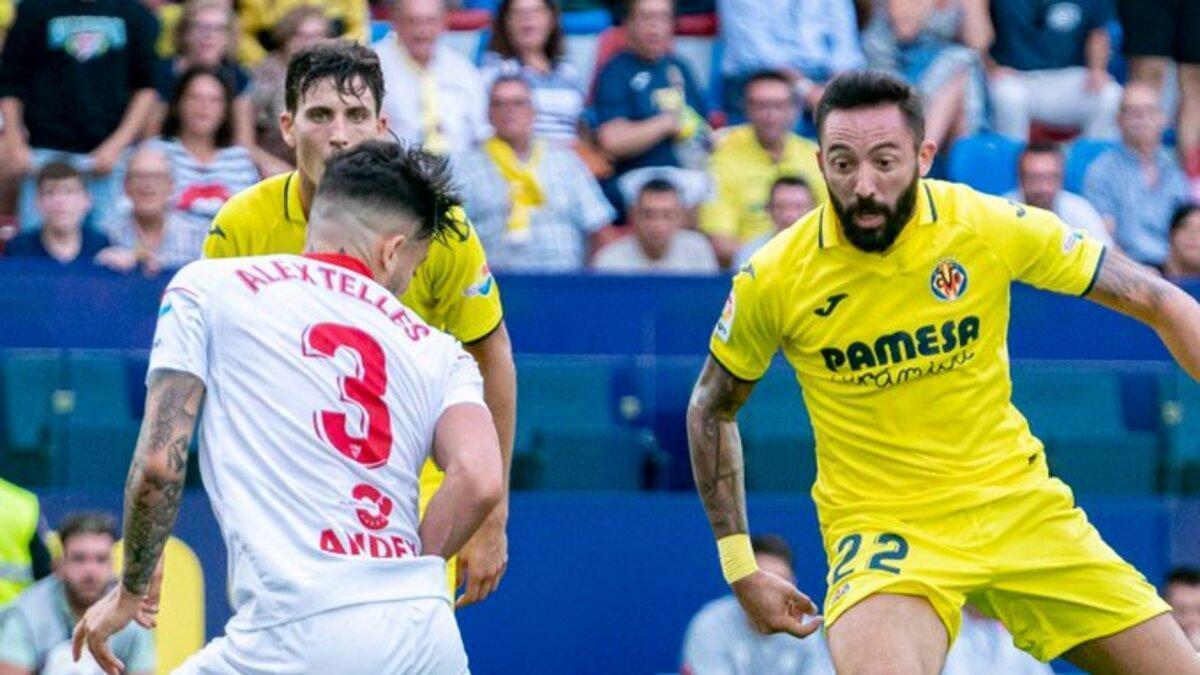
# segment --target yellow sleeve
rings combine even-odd
[[[1090,291],[1095,281],[1104,252],[1104,245],[1081,229],[1072,229],[1051,212],[1010,201],[989,198],[990,210],[983,222],[994,248],[1010,269],[1014,279],[1039,288],[1064,294],[1083,295]]]
[[[450,236],[444,241],[434,242],[430,245],[428,258],[420,265],[411,285],[401,297],[401,301],[414,310],[428,323],[449,333],[462,342],[468,344],[486,337],[501,323],[503,312],[498,287],[489,269],[484,249],[474,228],[468,224],[468,237],[464,241]],[[465,220],[467,216],[459,210],[459,216]]]
[[[735,172],[728,161],[723,161],[719,151],[710,160],[709,171],[715,185],[714,196],[700,208],[698,229],[707,234],[713,235],[736,236],[738,232],[738,204],[734,197],[736,182]]]
[[[237,201],[230,201],[224,204],[214,218],[203,244],[203,258],[221,258],[236,257],[245,254],[241,249],[236,238],[237,228],[230,225],[238,220],[237,207]]]
[[[731,293],[727,299],[710,341],[710,353],[722,366],[737,378],[748,381],[760,380],[766,372],[781,340],[778,291],[764,280],[756,277],[752,265],[745,268],[734,277]]]

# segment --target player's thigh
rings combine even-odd
[[[829,524],[824,534],[829,563],[828,592],[823,612],[830,635],[840,634],[843,646],[862,640],[873,647],[902,650],[912,648],[908,653],[923,663],[927,652],[942,658],[961,626],[961,609],[966,591],[982,583],[977,571],[985,567],[982,561],[973,558],[964,542],[958,541],[954,533],[957,524],[953,520],[919,524],[881,516],[864,514]],[[870,623],[880,615],[869,609],[881,601],[903,614],[902,608],[917,608],[923,620],[932,617],[932,621],[903,621],[903,631],[915,630],[923,637],[913,641],[907,633],[892,642],[890,636],[879,636]],[[843,658],[856,658],[856,648],[847,646]],[[862,665],[869,666],[874,662],[868,659]]]
[[[827,632],[828,647],[837,673],[841,675],[878,675],[894,673],[898,675],[936,675],[942,670],[949,643],[947,629],[928,598],[922,596],[879,593],[865,598],[846,611]]]
[[[1046,662],[1081,644],[1120,632],[1170,610],[1150,583],[1105,543],[1081,509],[1076,508],[1069,488],[1053,478],[1040,487],[1029,489],[991,506],[983,513],[991,541],[988,553],[993,571],[989,586],[967,596],[979,609],[1003,622],[1013,635],[1014,645]]]
[[[1200,675],[1200,654],[1196,653],[1175,621],[1170,615],[1163,614],[1111,635],[1087,642],[1068,651],[1063,657],[1093,675],[1135,675],[1145,673],[1171,673],[1177,675]]]

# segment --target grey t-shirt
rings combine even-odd
[[[706,237],[695,231],[681,230],[676,235],[663,258],[654,261],[645,255],[635,235],[628,235],[602,248],[596,255],[593,266],[597,272],[624,273],[712,274],[719,271],[719,265],[714,252]]]
[[[0,610],[0,662],[45,675],[88,675],[103,673],[88,653],[78,663],[74,663],[71,652],[71,635],[77,620],[67,602],[65,590],[59,577],[51,575],[29,587],[9,605]],[[110,639],[112,653],[125,664],[127,673],[151,673],[155,671],[156,659],[153,637],[149,631],[132,623]]]
[[[824,632],[820,631],[802,640],[787,634],[761,635],[753,629],[735,596],[727,596],[708,603],[693,618],[687,630],[683,650],[683,663],[687,672],[697,675],[834,675],[834,670],[824,642]]]

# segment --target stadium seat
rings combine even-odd
[[[647,478],[652,470],[663,463],[664,455],[655,448],[652,434],[627,427],[617,427],[599,431],[580,432],[546,431],[536,433],[532,443],[533,469],[529,487],[540,490],[629,491],[650,487]]]
[[[518,359],[518,415],[515,448],[519,452],[533,449],[535,435],[551,433],[605,433],[617,424],[618,416],[611,363],[586,359],[570,360],[562,358],[544,359],[527,357]]]
[[[67,422],[65,432],[55,450],[56,474],[57,482],[72,488],[105,489],[120,489],[124,487],[139,433],[139,425],[131,420],[110,423],[80,422],[72,419]]]
[[[57,350],[6,350],[0,357],[0,396],[3,400],[3,449],[27,451],[46,447],[49,441],[54,399],[61,400],[65,397],[60,393],[63,389],[65,369],[62,353]]]
[[[575,35],[597,35],[613,25],[611,13],[606,9],[585,10],[564,12],[561,18],[561,25],[564,35],[570,36]]]
[[[1183,491],[1190,493],[1200,492],[1200,459],[1200,385],[1182,371],[1177,371],[1169,380],[1170,392],[1168,405],[1164,406],[1164,419],[1169,445],[1172,471],[1178,474],[1174,477]]]
[[[966,183],[978,190],[992,194],[1001,195],[1016,187],[1017,160],[1023,146],[1019,142],[997,134],[981,133],[958,140],[950,149],[948,171],[950,180]]]
[[[373,20],[371,23],[371,29],[370,42],[373,43],[377,42],[385,37],[390,32],[392,28],[389,22],[381,20]]]
[[[1021,365],[1013,368],[1013,402],[1029,422],[1033,433],[1045,443],[1051,473],[1060,477],[1080,494],[1153,494],[1157,488],[1161,453],[1159,439],[1154,432],[1129,430],[1125,425],[1121,401],[1120,379],[1117,373],[1096,368]]]
[[[799,389],[791,368],[784,363],[777,362],[757,384],[739,416],[739,426],[744,444],[746,489],[752,491],[804,492],[810,489],[816,476],[815,441],[807,410],[799,394]]]
[[[1117,146],[1117,142],[1111,141],[1088,139],[1079,139],[1072,144],[1067,154],[1065,170],[1064,188],[1068,191],[1078,194],[1082,193],[1086,172],[1092,161],[1105,151]]]
[[[73,350],[68,353],[68,386],[74,393],[74,405],[68,416],[72,423],[90,425],[120,425],[133,419],[127,387],[125,360],[120,353]]]
[[[709,36],[690,36],[679,36],[675,38],[675,53],[687,63],[696,79],[700,92],[706,96],[705,100],[708,101],[707,93],[712,82],[712,77],[716,38]]]
[[[168,539],[164,551],[164,576],[157,627],[153,631],[157,656],[156,674],[165,675],[176,669],[189,657],[203,647],[205,640],[205,586],[203,570],[197,555],[185,542],[173,536]],[[113,564],[118,576],[123,568],[123,540],[116,543],[113,553]]]

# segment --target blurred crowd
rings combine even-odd
[[[828,198],[817,160],[812,113],[827,81],[847,69],[874,68],[902,75],[925,97],[927,136],[942,148],[933,175],[958,179],[948,158],[958,143],[996,137],[1022,148],[1015,166],[984,166],[1017,187],[1001,195],[1049,210],[1145,264],[1177,277],[1200,275],[1200,27],[1200,5],[1182,0],[883,0],[507,0],[445,4],[445,0],[185,0],[0,0],[0,234],[5,257],[38,257],[152,276],[198,257],[215,213],[230,196],[264,178],[294,169],[294,141],[281,131],[288,60],[316,40],[339,38],[369,43],[383,67],[386,91],[382,107],[392,134],[448,158],[462,187],[466,207],[496,271],[708,274],[738,266],[776,233]],[[564,18],[602,16],[591,32],[564,29]]]

